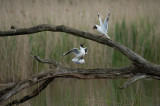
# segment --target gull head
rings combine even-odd
[[[94,25],[93,28],[94,29],[92,30],[97,29],[97,25]]]
[[[81,46],[79,47],[84,47],[84,43],[83,43],[79,45]]]

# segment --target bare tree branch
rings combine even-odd
[[[54,78],[47,78],[49,79],[45,79],[47,80],[43,82],[41,86],[36,89],[29,95],[27,95],[23,97],[19,100],[17,99],[18,100],[13,100],[13,101],[7,104],[7,106],[8,106],[12,105],[17,104],[17,105],[26,101],[36,96],[43,90],[47,87],[48,84],[52,82]],[[31,55],[33,57],[39,62],[53,64],[55,67],[59,68],[57,67],[61,67],[62,68],[62,66],[60,66],[60,64],[54,60],[45,59],[41,59],[39,56],[35,56]],[[1,90],[0,93],[0,98],[4,99],[3,98],[3,94],[4,95],[10,91],[15,87],[18,85],[16,84],[14,84],[14,85]]]
[[[55,79],[52,78],[50,78],[45,81],[38,87],[30,94],[23,97],[20,98],[22,99],[17,99],[12,101],[5,105],[6,106],[11,106],[15,104],[18,105],[22,103],[31,99],[36,96],[48,86],[48,84],[49,84]]]
[[[138,80],[143,79],[149,77],[146,75],[136,75],[138,76],[134,76],[134,77],[130,79],[121,86],[120,89],[124,89],[133,83]]]
[[[54,60],[44,59],[42,59],[38,56],[36,56],[30,55],[38,61],[38,62],[45,63],[52,64],[56,67],[62,67],[59,63]]]
[[[53,25],[43,24],[42,25],[38,25],[34,27],[26,28],[21,28],[8,31],[0,31],[0,37],[9,36],[21,35],[30,34],[36,33],[44,31],[61,32],[63,32],[76,36],[85,38],[102,44],[107,45],[117,50],[127,57],[132,61],[133,61],[134,65],[136,65],[140,67],[142,67],[146,69],[146,72],[150,73],[155,73],[155,72],[160,75],[160,66],[155,64],[151,63],[139,55],[128,48],[119,43],[116,42],[106,38],[98,38],[100,37],[96,35],[91,33],[82,31],[72,28],[63,25],[51,26]],[[154,72],[153,71],[154,69]]]
[[[103,68],[87,69],[66,68],[62,69],[51,70],[45,73],[42,73],[35,76],[27,80],[22,81],[20,82],[12,89],[0,98],[0,103],[2,103],[7,100],[12,96],[24,89],[32,86],[40,82],[40,81],[47,80],[49,78],[59,78],[61,77],[66,78],[70,78],[87,79],[102,79],[107,78],[111,79],[118,78],[128,78],[133,77],[134,74],[129,74],[132,73],[137,69],[133,66],[129,66],[131,67],[119,68]]]
[[[15,84],[13,85],[12,85],[3,89],[0,90],[0,98],[5,94],[11,90],[17,85]]]

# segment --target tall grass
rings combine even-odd
[[[103,0],[99,1],[82,0],[81,2],[72,0],[67,1],[61,0],[50,0],[46,1],[40,0],[27,1],[19,0],[15,1],[5,0],[6,1],[0,0],[0,30],[8,30],[12,24],[18,27],[28,27],[46,23],[47,24],[58,25],[62,24],[85,31],[99,34],[97,32],[92,30],[93,24],[99,24],[97,17],[97,12],[100,12],[103,19],[105,18],[109,9],[111,10],[111,16],[109,22],[109,30],[108,35],[114,40],[126,46],[150,61],[158,64],[160,63],[159,34],[159,24],[160,14],[159,6],[160,2],[155,0],[154,2],[147,0],[140,0],[142,1],[135,0],[121,1],[123,0],[115,1],[107,1]],[[88,48],[88,55],[85,57],[86,63],[80,66],[82,68],[109,67],[119,67],[128,66],[132,64],[130,60],[129,60],[119,52],[111,48],[86,39],[80,38],[64,33],[42,32],[40,33],[22,36],[8,37],[0,38],[0,83],[11,82],[17,82],[18,80],[22,80],[38,73],[54,67],[35,62],[31,55],[37,55],[43,58],[55,59],[67,67],[78,67],[71,60],[74,55],[69,55],[65,57],[61,57],[63,53],[71,49],[80,45],[80,43],[85,42],[85,44]],[[123,105],[154,105],[160,101],[159,97],[160,91],[158,88],[160,85],[158,81],[142,81],[131,86],[123,91],[117,88],[126,81],[122,79],[114,80],[91,80],[57,79],[44,91],[36,98],[23,105],[48,105],[86,106]],[[30,91],[30,89],[22,93],[24,94]],[[155,93],[147,93],[152,91]],[[154,90],[150,87],[153,86]],[[15,96],[18,97],[22,94]]]

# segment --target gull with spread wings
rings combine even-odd
[[[71,50],[63,54],[64,57],[66,55],[73,52],[76,56],[76,57],[72,59],[73,62],[77,64],[84,64],[85,62],[84,57],[87,53],[87,47],[83,48],[83,44],[81,44],[80,47],[80,49],[76,48],[74,48]]]
[[[109,40],[110,38],[107,33],[108,29],[108,23],[110,16],[110,12],[109,10],[108,16],[105,18],[104,23],[103,23],[101,18],[98,12],[98,16],[100,23],[100,25],[94,25],[93,29],[98,29],[96,30],[104,35],[100,36],[101,37],[105,35]]]

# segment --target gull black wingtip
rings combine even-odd
[[[98,13],[98,18],[100,16],[98,11],[97,15]]]

